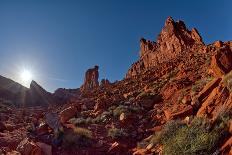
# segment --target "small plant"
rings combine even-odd
[[[124,105],[120,105],[114,109],[113,112],[113,116],[117,117],[121,115],[119,114],[126,113],[130,113],[137,112],[141,110],[142,110],[142,108],[138,106],[130,106]]]
[[[79,125],[83,125],[87,124],[87,123],[86,119],[82,118],[82,117],[78,118],[73,118],[69,120],[69,122],[77,126]]]
[[[162,132],[160,138],[161,143],[163,144],[164,150],[163,154],[166,155],[173,155],[186,154],[190,155],[201,154],[210,154],[214,152],[220,141],[220,140],[226,132],[225,128],[223,127],[215,126],[211,126],[211,125],[207,120],[200,118],[196,118],[191,122],[190,126],[184,125],[180,123],[176,123],[174,122],[166,126]]]
[[[121,128],[121,129],[116,128],[112,128],[108,130],[108,136],[112,138],[113,139],[117,139],[121,138],[129,136],[128,135],[128,134],[125,130]]]
[[[209,82],[213,80],[213,77],[206,77],[208,78],[204,78],[197,81],[195,83],[192,87],[192,92],[195,93],[201,91],[205,85]]]
[[[232,72],[229,72],[228,74],[224,76],[223,81],[223,82],[229,91],[232,92]]]
[[[64,131],[63,140],[63,146],[67,148],[68,147],[86,147],[90,145],[91,144],[92,136],[92,132],[90,130],[83,128],[77,128],[73,129],[73,130],[66,133]]]

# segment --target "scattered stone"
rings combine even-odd
[[[165,110],[164,113],[166,117],[166,119],[167,121],[173,119],[184,118],[193,114],[193,107],[190,105],[188,105],[188,106],[184,108],[185,109],[178,111],[180,112],[172,113],[168,110]]]
[[[21,155],[21,153],[17,151],[10,151],[12,152],[7,152],[6,155]]]

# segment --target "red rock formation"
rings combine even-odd
[[[165,23],[165,25],[158,37],[157,42],[153,42],[148,40],[145,40],[143,37],[140,41],[140,59],[135,63],[132,66],[129,70],[126,75],[126,78],[128,78],[136,75],[147,70],[152,67],[156,66],[164,62],[171,61],[172,59],[176,59],[177,57],[182,55],[186,52],[188,51],[186,50],[195,46],[203,46],[204,44],[201,37],[196,29],[194,27],[191,32],[187,29],[183,21],[179,21],[175,22],[171,17],[168,17]]]
[[[34,106],[38,105],[43,106],[50,106],[48,105],[53,104],[56,102],[53,99],[52,94],[48,92],[44,89],[38,84],[34,81],[32,81],[30,85],[30,89],[28,90],[26,94],[25,105],[28,106]]]
[[[99,84],[103,87],[110,85],[110,81],[107,79],[102,79],[101,82],[101,84]]]
[[[71,106],[67,108],[60,112],[60,119],[61,123],[65,123],[66,122],[70,119],[74,117],[77,113],[77,108],[73,106]]]
[[[216,54],[212,57],[211,66],[212,70],[214,74],[214,76],[218,77],[222,77],[220,76],[224,75],[232,70],[232,52],[230,48],[228,47],[230,46],[225,46],[217,50]],[[220,47],[222,46],[222,42],[218,42],[218,44],[216,41],[215,45],[216,47]]]
[[[96,66],[95,67],[87,70],[85,74],[85,79],[84,83],[81,87],[82,92],[83,91],[86,91],[91,90],[98,87],[99,85],[98,79],[99,77],[98,68],[100,67]]]

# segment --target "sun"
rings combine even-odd
[[[22,71],[20,75],[21,80],[24,82],[30,82],[32,79],[32,74],[28,69],[27,71],[26,69]]]

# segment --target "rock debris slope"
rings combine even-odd
[[[33,81],[29,89],[16,85],[30,96],[30,102],[24,102],[34,107],[17,106],[8,103],[15,100],[12,94],[17,92],[1,87],[0,92],[7,95],[1,95],[0,114],[0,150],[2,154],[44,155],[94,155],[125,155],[129,154],[140,155],[160,154],[169,155],[194,155],[198,154],[207,155],[215,154],[232,155],[232,149],[232,70],[232,41],[225,42],[219,41],[206,45],[195,27],[190,32],[183,21],[175,21],[169,16],[165,22],[164,27],[155,42],[141,38],[140,43],[140,59],[131,66],[123,80],[114,82],[104,79],[99,83],[98,66],[87,70],[82,88],[72,89],[59,88],[52,94],[47,92]],[[38,97],[37,89],[40,93]]]

